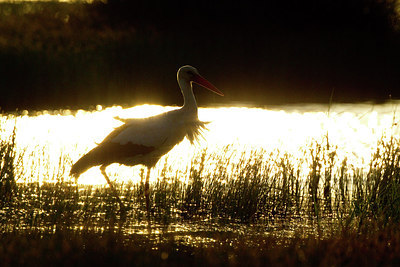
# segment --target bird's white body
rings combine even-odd
[[[177,144],[187,137],[192,144],[201,133],[205,123],[198,120],[197,113],[188,113],[182,108],[157,115],[152,117],[140,119],[132,119],[126,120],[120,132],[114,132],[110,134],[110,138],[106,141],[115,144],[121,148],[131,144],[135,144],[154,149],[148,153],[137,154],[121,159],[120,163],[131,166],[138,164],[142,164],[148,167],[153,167],[161,157],[168,152]]]

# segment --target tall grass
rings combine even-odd
[[[184,179],[181,173],[171,173],[167,157],[157,179],[150,186],[151,218],[148,222],[143,191],[144,170],[141,184],[132,182],[115,184],[121,198],[128,210],[122,217],[112,191],[106,186],[83,186],[62,179],[70,161],[67,156],[60,156],[59,172],[52,172],[55,177],[46,182],[16,180],[24,167],[15,150],[15,129],[10,133],[2,133],[0,145],[1,179],[0,235],[2,242],[0,252],[0,257],[5,265],[26,264],[29,258],[41,263],[114,262],[111,258],[118,258],[118,263],[169,264],[189,264],[193,263],[218,264],[228,263],[234,265],[251,262],[258,266],[264,263],[288,265],[338,265],[349,263],[394,264],[398,262],[400,209],[400,140],[395,137],[381,137],[367,169],[361,169],[351,165],[346,158],[340,159],[333,145],[328,146],[327,140],[315,141],[304,147],[300,158],[278,151],[266,151],[261,149],[245,152],[236,151],[230,146],[221,149],[219,153],[211,153],[207,150],[200,151],[194,156]]]
[[[171,173],[167,157],[157,179],[151,185],[150,202],[153,223],[164,225],[195,222],[224,224],[230,223],[263,225],[272,229],[286,227],[292,229],[297,222],[312,230],[315,225],[320,232],[329,229],[353,229],[364,232],[370,225],[377,225],[382,228],[400,222],[400,140],[395,137],[381,137],[367,169],[361,169],[349,164],[346,158],[340,160],[336,147],[329,143],[326,137],[319,142],[315,141],[304,147],[300,158],[278,151],[266,151],[261,149],[245,152],[235,151],[232,146],[223,147],[217,154],[204,150],[194,155],[185,179],[181,173]],[[17,158],[15,148],[15,130],[8,136],[3,133],[0,145],[0,185],[1,195],[2,229],[41,229],[52,232],[58,229],[73,229],[103,231],[107,229],[119,229],[124,231],[141,224],[146,219],[146,211],[143,194],[143,183],[123,183],[116,186],[124,204],[128,209],[126,216],[121,217],[109,187],[76,185],[73,181],[64,181],[62,177],[68,172],[69,157],[61,155],[58,171],[51,171],[55,177],[51,179],[41,179],[16,182],[16,173],[23,173],[24,164]]]
[[[16,190],[16,169],[20,162],[17,161],[17,156],[15,143],[16,133],[16,129],[15,127],[10,135],[8,135],[2,126],[1,121],[0,122],[0,178],[0,207],[4,207],[7,203],[11,202],[13,197]]]
[[[391,223],[398,223],[400,220],[400,144],[398,139],[392,137],[385,141],[381,140],[378,148],[373,156],[368,173],[366,175],[358,174],[354,180],[356,193],[354,197],[352,212],[356,215],[360,228],[364,226],[366,221],[372,219],[381,223],[380,226],[385,226]]]

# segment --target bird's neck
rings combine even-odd
[[[182,109],[190,111],[197,114],[197,103],[194,94],[193,95],[192,85],[190,82],[183,80],[178,80],[178,82],[182,92],[184,100],[184,103]]]

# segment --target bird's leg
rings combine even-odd
[[[120,210],[123,211],[125,211],[125,207],[120,198],[119,197],[118,193],[114,187],[107,174],[106,173],[106,167],[105,165],[101,165],[100,169],[102,174],[105,178],[117,200],[120,206]]]
[[[78,182],[78,177],[74,175],[73,177],[75,181],[75,192],[78,197],[79,197]]]
[[[147,169],[147,174],[145,184],[144,192],[146,201],[146,205],[147,213],[148,217],[150,217],[150,202],[149,197],[150,191],[149,186],[150,170],[152,169],[148,168]]]
[[[142,189],[144,194],[144,169],[141,169],[140,179],[141,191]]]

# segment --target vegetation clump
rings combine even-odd
[[[0,139],[0,208],[2,208],[8,203],[12,202],[15,192],[17,188],[16,179],[16,169],[18,165],[17,158],[16,148],[15,143],[16,131],[15,126],[11,135],[4,138],[5,132],[2,128],[2,125],[0,121],[0,136],[3,136]]]
[[[346,159],[340,160],[334,147],[326,142],[314,142],[305,147],[300,160],[286,153],[264,151],[236,152],[229,146],[224,148],[224,153],[213,154],[205,150],[194,156],[186,180],[168,172],[168,158],[157,180],[151,184],[151,220],[147,219],[143,193],[143,184],[131,182],[117,185],[117,189],[128,211],[122,216],[112,193],[108,187],[94,186],[79,186],[72,182],[61,180],[62,174],[57,173],[56,182],[16,182],[15,130],[8,138],[2,135],[1,148],[1,218],[0,225],[3,247],[0,251],[0,255],[10,266],[16,263],[23,264],[30,256],[40,258],[39,262],[75,262],[89,260],[110,261],[116,257],[122,265],[128,262],[148,264],[157,262],[175,264],[197,262],[212,264],[228,263],[235,265],[249,261],[259,266],[263,263],[301,265],[340,265],[347,262],[379,264],[393,264],[399,262],[400,234],[398,227],[400,220],[400,140],[395,137],[388,138],[382,137],[367,169],[363,170],[349,164]],[[32,246],[32,250],[26,249],[21,257],[13,258],[15,246]],[[40,257],[47,250],[58,250],[53,256]]]

